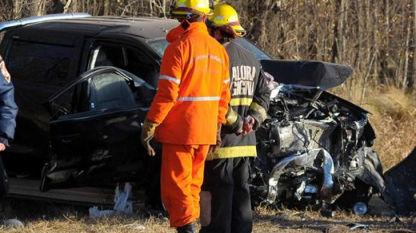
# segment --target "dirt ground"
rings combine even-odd
[[[137,210],[133,216],[108,218],[95,220],[88,217],[88,207],[73,206],[43,202],[12,199],[5,202],[0,213],[0,218],[4,220],[7,219],[16,218],[23,222],[24,227],[15,229],[7,226],[3,224],[0,228],[0,232],[13,233],[17,232],[28,233],[56,233],[66,232],[87,233],[115,233],[134,232],[175,233],[174,229],[169,228],[168,220],[162,213],[146,209]],[[306,210],[307,211],[285,210],[272,210],[263,208],[255,211],[254,229],[253,232],[265,233],[278,232],[332,232],[347,232],[351,231],[360,232],[416,232],[416,217],[397,217],[393,216],[369,215],[362,217],[358,217],[347,211],[340,210],[335,212],[335,216],[331,218],[321,217],[318,212]],[[358,229],[353,229],[355,225]],[[362,224],[361,228],[358,224]]]

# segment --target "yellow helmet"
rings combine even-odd
[[[241,26],[238,15],[237,11],[231,6],[225,3],[222,3],[215,5],[213,15],[209,17],[209,20],[212,26],[217,27],[228,27],[232,29],[232,30],[237,36],[242,37],[244,36],[246,32],[244,28]]]
[[[209,0],[177,0],[175,3],[171,12],[172,15],[177,16],[185,16],[193,14],[198,15],[210,15],[211,13],[210,4]]]

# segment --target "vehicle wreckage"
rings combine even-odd
[[[325,91],[342,83],[352,74],[352,69],[346,66],[315,61],[262,61],[263,68],[268,72],[275,75],[277,83],[272,92],[268,119],[263,124],[257,132],[258,148],[258,156],[254,160],[251,167],[251,184],[254,202],[300,207],[304,206],[323,207],[322,214],[330,214],[334,205],[349,208],[366,208],[367,203],[373,193],[383,193],[385,189],[381,164],[378,156],[372,148],[375,137],[374,131],[368,121],[368,112],[361,108],[347,101]]]
[[[175,20],[153,18],[93,17],[86,14],[60,14],[0,23],[0,32],[5,31],[0,47],[12,75],[16,89],[16,100],[20,108],[16,138],[8,153],[3,156],[6,168],[10,175],[10,196],[69,200],[73,202],[105,203],[107,199],[112,200],[108,191],[100,189],[99,193],[108,195],[104,199],[94,198],[80,191],[78,187],[90,186],[101,187],[112,187],[119,182],[134,181],[136,190],[145,190],[147,201],[154,204],[159,202],[159,180],[160,158],[149,158],[139,143],[140,128],[155,92],[161,56],[168,43],[164,38],[168,30],[178,24]],[[373,193],[383,193],[385,188],[379,156],[372,149],[375,133],[368,121],[367,111],[326,91],[343,83],[352,73],[352,69],[346,66],[316,61],[287,61],[275,60],[245,39],[239,39],[238,43],[255,55],[267,72],[274,76],[277,84],[273,86],[269,117],[257,131],[258,157],[251,164],[251,185],[253,204],[283,205],[298,207],[312,206],[322,208],[323,213],[329,213],[336,204],[352,209],[356,204],[365,205]]]

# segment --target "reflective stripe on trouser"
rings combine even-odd
[[[252,214],[250,196],[250,192],[248,183],[249,175],[249,164],[250,158],[244,157],[239,158],[221,159],[206,162],[205,167],[205,176],[202,190],[207,191],[211,193],[211,222],[206,226],[202,226],[200,233],[248,233],[252,232]]]
[[[219,159],[228,158],[235,158],[243,156],[248,157],[256,157],[257,155],[257,150],[255,145],[250,145],[246,146],[238,146],[220,147],[214,150],[214,151],[207,155],[207,160]]]
[[[205,159],[210,145],[185,145],[163,144],[162,151],[161,184],[161,193],[162,201],[169,215],[171,227],[179,227],[195,221],[199,218],[200,213],[199,200],[200,191],[203,180],[204,167]]]

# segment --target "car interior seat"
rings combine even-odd
[[[105,66],[113,66],[113,64],[110,60],[107,55],[107,53],[104,49],[100,49],[100,51],[98,52],[94,66],[94,67]]]
[[[98,109],[102,110],[107,109],[122,108],[135,107],[136,105],[135,99],[133,94],[130,88],[127,83],[123,78],[116,74],[112,73],[106,73],[94,77],[91,81],[91,86],[90,109]]]

